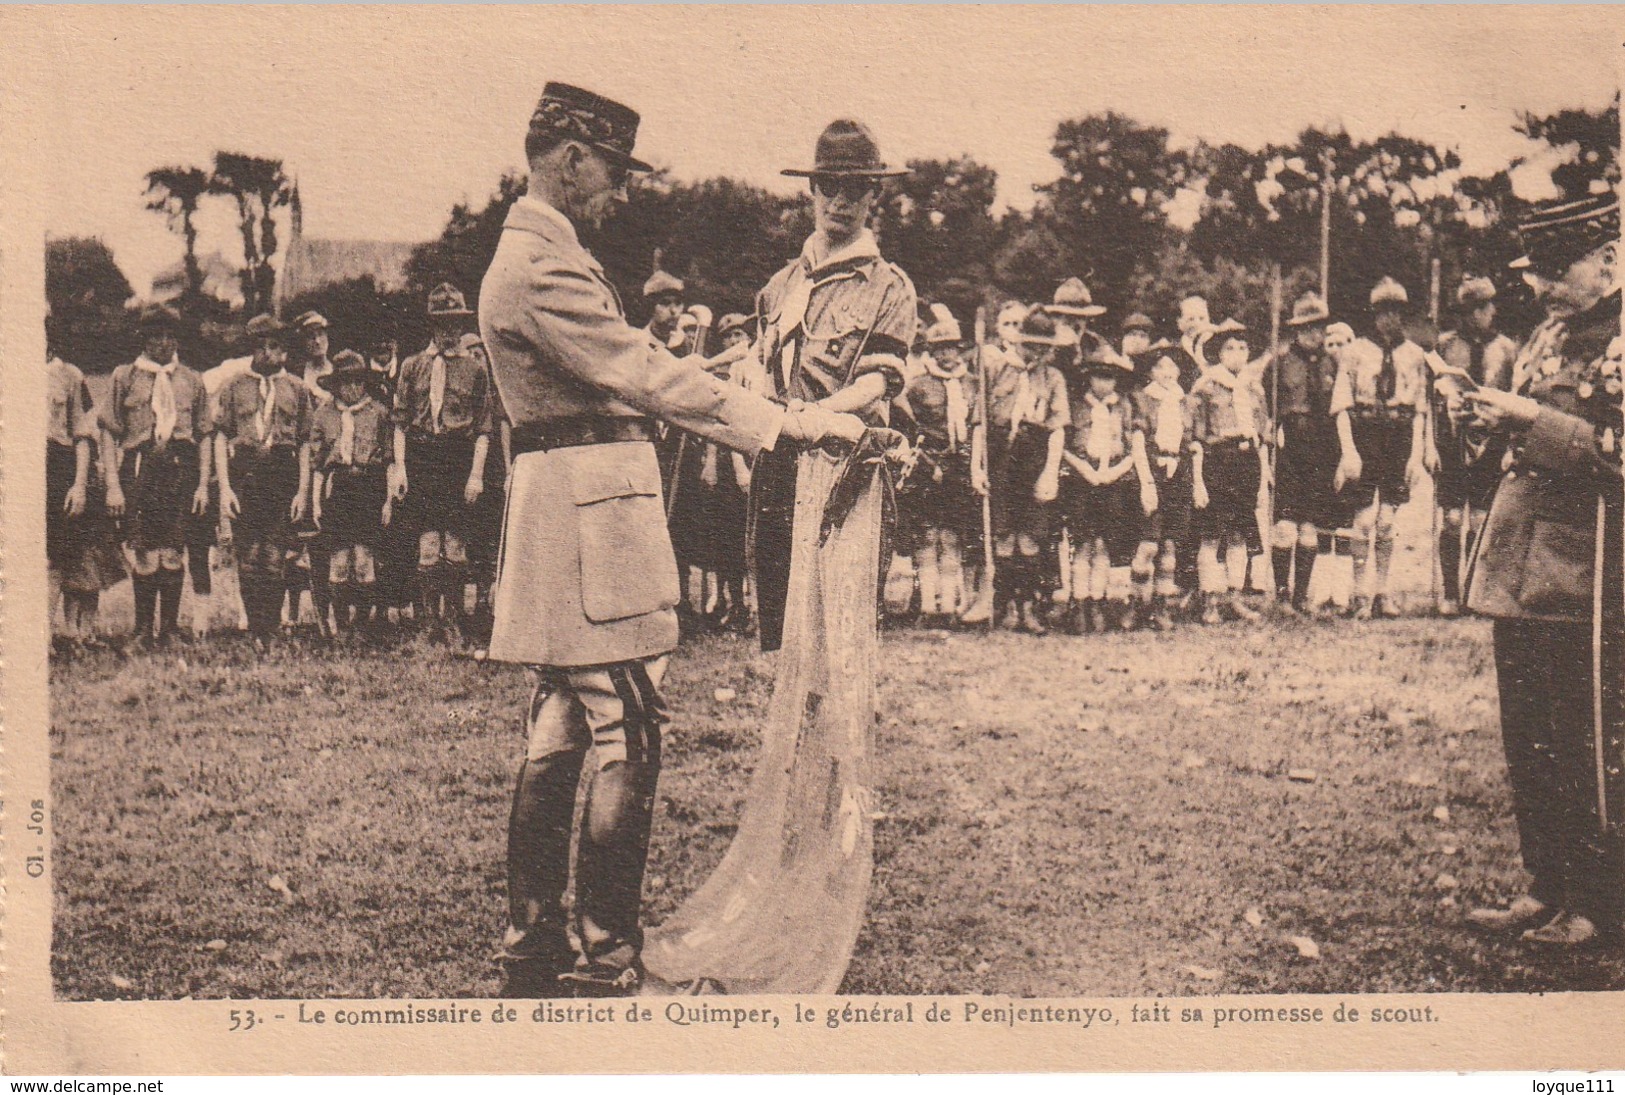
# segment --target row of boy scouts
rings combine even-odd
[[[1208,623],[1260,617],[1242,592],[1267,532],[1276,603],[1284,612],[1327,614],[1335,604],[1310,604],[1311,572],[1337,551],[1351,555],[1352,581],[1342,613],[1355,619],[1398,614],[1388,590],[1396,511],[1424,473],[1434,480],[1443,615],[1459,611],[1462,570],[1507,452],[1466,428],[1458,387],[1432,383],[1425,350],[1408,336],[1407,290],[1388,277],[1371,290],[1372,332],[1359,338],[1311,292],[1285,318],[1291,341],[1272,350],[1235,320],[1214,323],[1201,296],[1182,301],[1174,339],[1159,338],[1149,316],[1129,315],[1115,347],[1094,327],[1106,311],[1074,277],[1042,305],[1005,304],[981,352],[946,305],[930,304],[908,361],[906,386],[893,402],[893,424],[910,438],[913,454],[900,485],[899,550],[913,562],[898,609],[929,628],[998,622],[1033,632],[1171,627],[1182,612]],[[311,311],[286,324],[262,315],[247,324],[250,353],[197,375],[176,360],[177,317],[159,307],[142,317],[143,355],[115,372],[106,408],[97,415],[75,367],[52,357],[48,545],[69,636],[93,638],[96,593],[133,570],[138,637],[173,634],[186,564],[197,596],[212,595],[208,553],[219,529],[230,532],[247,630],[263,641],[298,619],[307,592],[321,633],[408,618],[439,623],[476,648],[486,634],[507,459],[486,358],[460,291],[446,284],[429,296],[432,344],[402,362],[390,340],[328,356],[327,320]],[[742,455],[673,429],[660,442],[669,527],[678,561],[684,630],[750,627],[745,560],[750,466]],[[1438,339],[1437,355],[1481,387],[1509,389],[1517,344],[1497,329],[1493,282],[1471,277],[1455,293],[1460,323]],[[713,324],[708,308],[687,304],[682,280],[658,269],[643,288],[652,337],[677,351],[704,354]],[[754,320],[736,312],[715,323],[713,371],[755,391],[766,384],[751,348]],[[1110,573],[1128,567],[1126,590]]]

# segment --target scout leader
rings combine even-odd
[[[1370,291],[1374,339],[1358,338],[1341,354],[1331,407],[1340,443],[1340,462],[1334,474],[1334,490],[1343,495],[1342,503],[1354,513],[1351,549],[1353,580],[1348,616],[1359,619],[1398,615],[1386,592],[1394,548],[1394,519],[1397,509],[1409,499],[1411,485],[1422,477],[1428,401],[1428,376],[1423,349],[1405,335],[1404,314],[1409,298],[1402,284],[1386,276]],[[1369,600],[1363,592],[1373,530],[1375,534],[1375,593]]]
[[[899,493],[899,517],[908,546],[912,548],[920,595],[921,624],[928,627],[947,627],[969,606],[969,592],[963,578],[963,547],[977,535],[979,519],[970,483],[969,418],[974,391],[967,363],[974,349],[946,305],[931,304],[934,321],[924,332],[924,351],[918,359],[922,371],[908,382],[898,402],[909,423],[899,425],[915,442],[916,459],[912,470]]]
[[[1504,449],[1465,427],[1468,407],[1455,384],[1435,384],[1432,444],[1435,464],[1435,504],[1441,508],[1439,551],[1444,592],[1441,610],[1444,615],[1455,615],[1463,598],[1463,562],[1472,555],[1472,544],[1501,471]],[[1508,390],[1518,345],[1496,329],[1495,285],[1486,277],[1464,279],[1456,294],[1461,321],[1456,329],[1440,335],[1436,352],[1449,364],[1465,371],[1477,386]]]
[[[1325,302],[1313,291],[1299,297],[1285,325],[1293,331],[1293,341],[1270,366],[1277,374],[1264,382],[1276,396],[1277,458],[1275,472],[1275,525],[1272,531],[1272,563],[1277,602],[1307,614],[1310,579],[1317,559],[1331,556],[1333,532],[1344,524],[1333,482],[1340,454],[1331,404],[1337,373],[1337,360],[1325,347],[1325,331],[1329,316]]]
[[[377,574],[375,554],[382,532],[382,514],[387,497],[387,468],[390,461],[393,433],[390,410],[384,403],[385,386],[358,353],[347,349],[333,358],[333,370],[319,379],[333,398],[315,409],[310,438],[312,481],[312,509],[327,542],[330,554],[329,573],[336,629],[343,630],[367,622],[373,608]]]
[[[278,630],[291,553],[297,549],[297,527],[309,512],[310,455],[308,449],[315,401],[302,381],[285,370],[287,330],[270,315],[258,315],[248,322],[247,333],[253,344],[250,371],[239,374],[222,388],[218,397],[219,428],[216,445],[221,513],[232,522],[240,591],[250,632],[259,645],[270,641]]]
[[[815,227],[799,255],[772,277],[758,296],[756,312],[764,326],[756,351],[777,400],[814,404],[828,411],[857,414],[870,424],[884,425],[890,401],[903,390],[903,367],[918,323],[916,291],[904,271],[882,258],[876,239],[867,226],[885,179],[908,174],[883,162],[874,136],[862,122],[842,118],[829,124],[817,140],[813,167],[786,169],[781,174],[809,179]],[[756,464],[752,477],[752,543],[771,548],[753,554],[763,650],[780,647],[788,582],[797,475],[797,454],[775,449]]]
[[[1625,549],[1621,536],[1622,357],[1619,203],[1613,193],[1539,205],[1519,226],[1527,255],[1516,264],[1547,313],[1512,363],[1512,393],[1485,387],[1468,396],[1476,423],[1510,446],[1513,461],[1496,491],[1475,558],[1467,605],[1493,620],[1501,722],[1524,868],[1534,877],[1531,889],[1505,907],[1473,910],[1468,921],[1489,930],[1518,934],[1529,943],[1572,948],[1619,936],[1625,900],[1625,583]]]
[[[210,442],[214,428],[206,389],[199,374],[179,362],[177,355],[178,314],[156,305],[144,312],[139,323],[143,351],[136,361],[115,369],[104,425],[115,446],[116,477],[109,481],[107,495],[108,512],[123,517],[124,538],[133,563],[136,642],[150,639],[156,616],[160,641],[175,633],[183,584],[187,518],[205,513],[214,450]]]
[[[1192,406],[1193,524],[1200,540],[1197,568],[1203,604],[1202,623],[1220,623],[1225,612],[1237,619],[1257,621],[1260,614],[1242,600],[1250,557],[1262,552],[1257,513],[1261,480],[1268,474],[1265,440],[1268,436],[1268,410],[1259,377],[1261,364],[1249,361],[1244,327],[1231,318],[1216,326],[1206,344],[1216,351],[1216,361],[1196,383],[1189,397]]]
[[[547,84],[524,141],[530,190],[513,205],[482,287],[480,323],[498,391],[512,427],[514,457],[490,657],[530,666],[535,684],[527,718],[528,740],[514,795],[508,833],[509,923],[500,954],[510,995],[557,994],[563,972],[588,991],[634,991],[642,979],[641,895],[666,711],[660,684],[677,637],[677,575],[661,499],[654,416],[748,455],[863,434],[862,420],[808,406],[789,411],[676,358],[626,321],[619,297],[598,263],[578,242],[577,228],[596,229],[626,197],[627,172],[649,168],[631,156],[639,115],[625,106],[568,84]],[[576,959],[561,902],[568,880],[577,788],[589,749],[594,755],[575,868]]]
[[[1068,397],[1071,421],[1064,450],[1060,508],[1072,548],[1069,629],[1073,634],[1104,632],[1109,626],[1105,610],[1111,566],[1131,564],[1147,500],[1156,508],[1147,491],[1153,491],[1141,423],[1128,392],[1118,390],[1133,379],[1133,362],[1102,343],[1085,356],[1081,389]],[[1134,627],[1131,604],[1118,605],[1118,623],[1126,629]]]
[[[1051,506],[1059,492],[1059,470],[1070,413],[1065,381],[1053,361],[1076,348],[1070,331],[1058,332],[1055,319],[1035,308],[1021,319],[1015,350],[988,347],[981,365],[987,372],[987,406],[979,409],[972,435],[972,484],[977,493],[990,496],[995,556],[994,619],[1036,634],[1047,632],[1038,608],[1042,590],[1041,549],[1051,536]],[[1009,303],[1000,312],[1001,328],[1008,318],[1025,310]]]
[[[484,359],[469,352],[462,340],[473,314],[459,289],[443,283],[429,294],[425,308],[433,332],[429,347],[403,361],[394,399],[393,458],[387,475],[395,511],[418,529],[418,603],[421,618],[444,620],[453,627],[460,627],[469,567],[467,539],[472,531],[473,506],[485,489],[485,467],[496,420],[488,370]]]

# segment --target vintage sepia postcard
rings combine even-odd
[[[3,1067],[10,1075],[1625,1069],[1625,338],[1621,338],[1620,96],[1625,20],[1612,6],[330,6],[10,7],[0,11],[0,598]]]

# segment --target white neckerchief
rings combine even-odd
[[[280,375],[287,375],[284,367],[271,375],[262,374],[255,370],[251,370],[250,375],[254,377],[258,385],[261,404],[256,419],[256,424],[258,440],[263,444],[268,444],[271,436],[271,427],[274,420],[275,396],[275,378]]]
[[[1103,401],[1092,392],[1086,392],[1084,398],[1090,412],[1090,425],[1085,447],[1087,455],[1099,466],[1116,454],[1112,443],[1112,433],[1115,422],[1114,410],[1119,398],[1116,392]]]
[[[431,366],[429,398],[432,421],[432,432],[437,434],[441,432],[446,383],[447,365],[444,352],[436,346]]]
[[[958,448],[965,440],[968,416],[968,404],[962,383],[968,372],[967,366],[961,361],[956,370],[945,370],[931,355],[927,354],[923,358],[927,373],[943,382],[946,400],[946,410],[949,447]]]
[[[1252,394],[1247,385],[1239,380],[1228,368],[1221,364],[1211,366],[1207,375],[1215,382],[1231,390],[1233,399],[1233,411],[1239,428],[1245,436],[1256,438],[1257,434]]]
[[[337,446],[337,454],[340,464],[351,465],[354,461],[355,433],[355,413],[367,404],[369,397],[365,394],[354,405],[347,405],[335,400],[335,405],[340,413],[340,435]]]
[[[879,258],[878,244],[871,231],[865,227],[849,244],[834,251],[827,250],[828,242],[821,233],[815,232],[805,241],[799,260],[798,276],[791,278],[786,294],[779,307],[774,326],[781,339],[788,342],[804,321],[812,292],[821,282],[821,274],[830,267],[857,259]],[[849,273],[837,277],[853,276]]]
[[[1038,368],[1036,364],[1029,366],[1018,356],[1019,364],[1013,366],[1018,369],[1018,374],[1010,427],[1010,439],[1014,439],[1020,427],[1026,419],[1029,409],[1036,412],[1032,374]]]
[[[1182,404],[1185,393],[1176,382],[1165,384],[1159,381],[1154,381],[1147,385],[1145,390],[1156,406],[1154,442],[1160,453],[1178,453],[1183,439],[1184,428]]]
[[[172,438],[177,422],[178,414],[172,378],[178,366],[178,358],[172,357],[169,362],[161,365],[152,361],[143,354],[134,363],[137,369],[152,375],[151,407],[154,415],[154,439],[160,444],[165,444]]]

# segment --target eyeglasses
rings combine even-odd
[[[827,198],[842,197],[851,202],[855,202],[877,191],[879,185],[873,180],[862,177],[827,176],[814,178],[813,185],[816,191]]]

